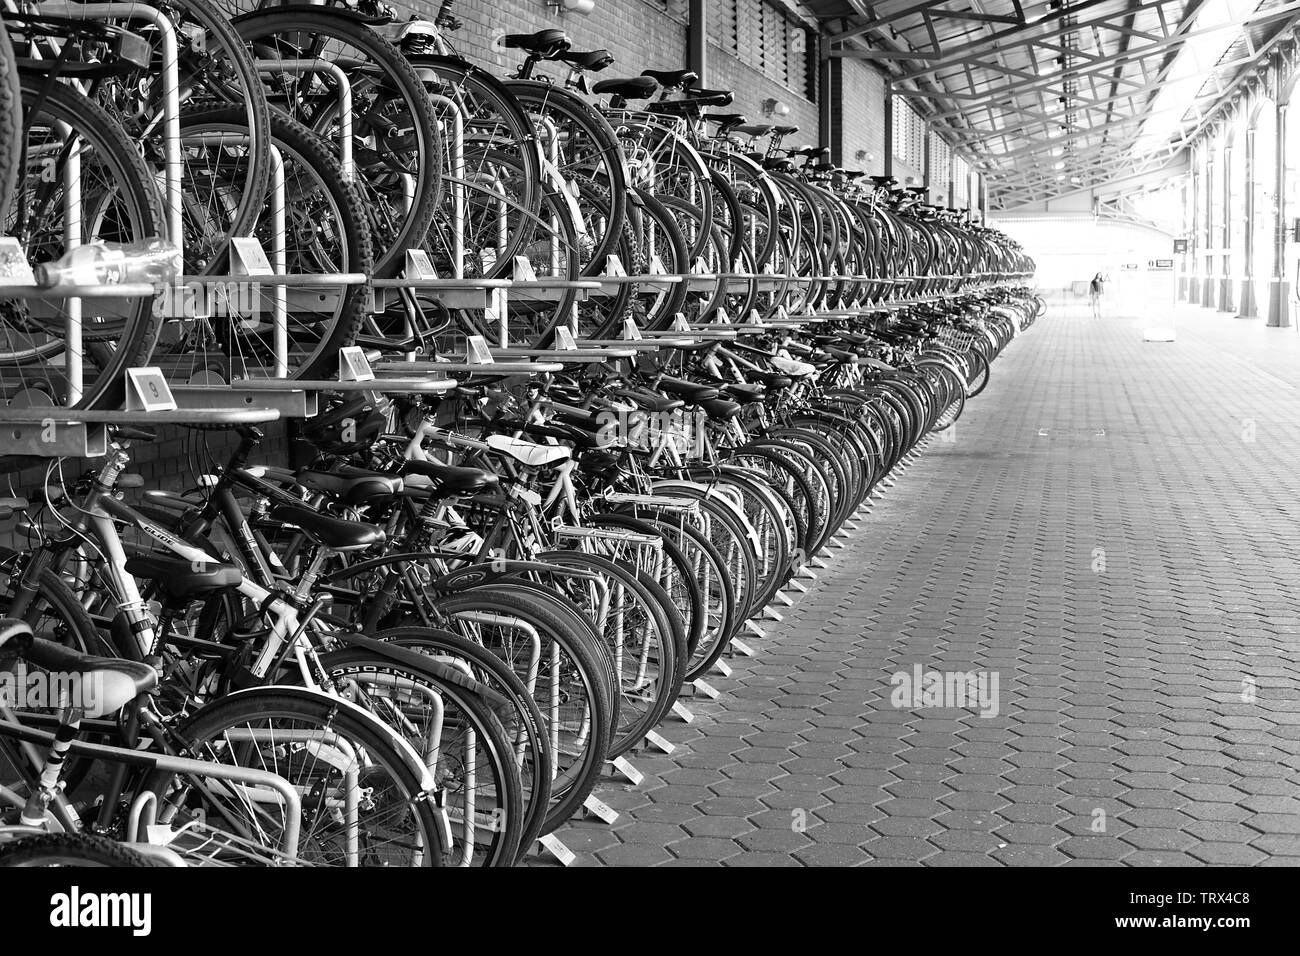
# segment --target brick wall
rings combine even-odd
[[[885,85],[883,76],[876,68],[864,62],[845,58],[837,58],[832,61],[831,119],[833,129],[831,137],[832,150],[838,143],[839,153],[833,155],[833,161],[849,169],[860,169],[870,174],[880,174],[884,172],[885,132],[884,99]],[[856,156],[860,151],[864,154],[863,159]]]
[[[570,36],[574,50],[609,49],[618,62],[605,71],[605,76],[635,76],[645,69],[675,69],[685,66],[686,48],[685,4],[655,0],[598,0],[591,15],[561,14],[541,0],[508,0],[504,3],[485,0],[458,0],[452,11],[465,25],[449,37],[461,56],[500,75],[517,67],[522,58],[517,50],[501,49],[498,39],[506,33],[530,33],[546,28],[562,28]],[[398,9],[432,17],[439,5],[438,0],[402,0],[394,4]]]

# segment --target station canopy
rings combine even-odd
[[[1216,110],[1234,97],[1280,44],[1291,42],[1300,16],[1300,0],[1056,0],[1034,3],[1015,0],[803,0],[830,36],[830,56],[869,60],[887,72],[895,95],[904,96],[957,151],[985,176],[992,208],[1010,208],[1148,176],[1170,165],[1210,123]]]

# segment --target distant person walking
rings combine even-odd
[[[1101,272],[1097,272],[1091,281],[1089,286],[1090,296],[1093,318],[1101,318],[1101,303],[1104,290],[1105,278]]]

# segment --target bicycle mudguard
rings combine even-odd
[[[591,572],[532,561],[492,559],[489,563],[474,565],[452,571],[433,580],[429,586],[432,590],[458,592],[515,578],[530,572],[544,572],[572,578],[595,579],[600,576]]]
[[[331,632],[330,637],[349,646],[363,648],[377,655],[418,670],[427,670],[439,679],[480,697],[495,713],[504,714],[514,712],[513,704],[504,696],[455,667],[421,652],[353,632]]]
[[[327,699],[340,710],[348,710],[383,733],[405,759],[408,767],[416,772],[421,784],[422,797],[432,802],[438,790],[437,782],[421,757],[404,736],[360,706],[343,698],[330,695],[321,690],[300,685],[271,684],[238,689],[219,699],[223,701],[240,695],[270,690],[307,699],[318,700]],[[84,749],[94,756],[98,755],[96,749],[110,749],[74,740],[71,747],[74,753]],[[147,751],[138,751],[141,756],[158,757]],[[383,642],[374,641],[382,647]]]
[[[260,8],[231,18],[230,22],[235,25],[246,20],[269,13],[281,14],[302,13],[320,14],[327,12],[331,16],[335,16],[373,27],[383,26],[393,22],[389,17],[369,16],[358,11],[344,7],[332,6],[327,10],[319,4],[301,3],[279,4],[270,8]]]

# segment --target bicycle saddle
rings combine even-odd
[[[157,671],[150,664],[123,659],[99,657],[81,653],[58,643],[32,638],[29,646],[19,652],[22,659],[48,671],[59,673],[75,673],[82,676],[80,699],[74,702],[86,717],[95,718],[115,713],[139,695],[153,690],[157,683]]]
[[[303,487],[335,497],[344,505],[357,505],[377,498],[395,495],[403,489],[400,478],[359,470],[352,474],[328,472],[302,468],[297,474],[297,480]]]
[[[570,41],[565,31],[553,28],[543,30],[530,34],[507,34],[503,40],[503,45],[508,48],[517,48],[533,54],[549,58],[555,57],[569,49]]]
[[[788,376],[779,373],[753,369],[745,369],[744,374],[747,378],[756,381],[769,389],[780,389],[785,388],[792,384],[793,379]]]
[[[585,52],[566,51],[555,58],[579,70],[597,72],[603,70],[615,62],[614,56],[606,48]]]
[[[649,77],[635,77],[622,79],[610,79],[597,82],[591,88],[592,93],[598,95],[606,94],[627,99],[645,99],[653,95],[658,89],[658,83]]]
[[[386,536],[382,529],[371,525],[321,514],[306,507],[290,505],[276,505],[271,512],[271,518],[301,530],[314,542],[335,551],[345,551],[362,550],[383,542]]]
[[[671,399],[649,392],[626,388],[615,388],[607,390],[609,394],[627,399],[645,409],[657,413],[671,412],[684,407],[685,403],[679,399]]]
[[[570,458],[571,452],[568,447],[556,445],[543,445],[516,439],[500,434],[495,434],[487,436],[486,443],[493,449],[511,457],[525,465],[535,467],[549,464]]]
[[[782,136],[791,135],[799,131],[799,127],[795,126],[776,126],[771,130],[777,135]]]
[[[171,604],[183,604],[186,599],[236,587],[243,582],[243,575],[237,567],[221,564],[214,560],[211,564],[197,565],[189,561],[163,554],[138,554],[129,556],[123,567],[133,576],[154,581]]]
[[[680,100],[656,102],[648,106],[651,111],[685,116],[696,112],[707,106],[727,106],[733,101],[733,94],[729,91],[694,89],[688,92],[688,97]]]
[[[754,124],[752,125],[740,125],[735,127],[731,131],[737,134],[752,137],[756,137],[765,135],[773,129],[770,125],[762,124]]]
[[[740,402],[752,402],[762,400],[767,390],[762,384],[750,383],[731,383],[720,387],[723,393]]]
[[[409,460],[404,462],[400,470],[403,476],[414,475],[424,477],[436,482],[435,491],[446,492],[477,491],[499,484],[499,476],[492,472],[477,468],[452,466],[433,461],[423,460]]]
[[[641,75],[655,79],[664,88],[689,87],[699,80],[698,73],[688,70],[671,70],[667,71],[651,70],[643,70]]]
[[[722,131],[725,132],[745,123],[747,119],[743,114],[716,114],[713,113],[704,115],[704,119],[708,121],[717,123]]]
[[[708,417],[714,421],[725,422],[733,419],[741,412],[743,405],[726,399],[718,398],[699,402],[700,408],[704,410]]]
[[[718,399],[720,394],[717,388],[698,384],[690,381],[667,377],[662,377],[658,383],[658,387],[669,394],[681,397],[686,403],[697,404]]]
[[[772,366],[783,374],[793,379],[804,378],[816,371],[816,367],[806,362],[775,356],[770,359]]]

